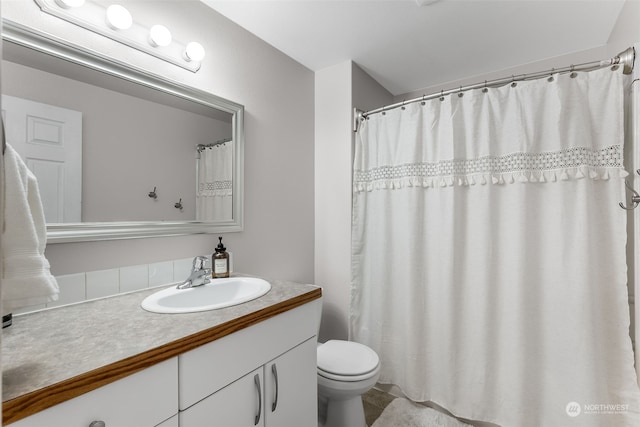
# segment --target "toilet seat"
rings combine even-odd
[[[318,347],[317,352],[317,360],[318,374],[325,378],[339,381],[352,382],[365,380],[376,375],[379,369],[379,358],[375,351],[364,345],[354,342],[338,340],[331,340]]]

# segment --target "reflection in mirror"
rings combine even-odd
[[[23,158],[39,180],[50,241],[72,241],[169,235],[240,230],[242,225],[242,106],[96,56],[91,52],[74,49],[5,21],[3,32],[2,93],[2,114],[9,142]]]

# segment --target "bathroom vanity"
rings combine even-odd
[[[270,280],[272,288],[267,294],[255,300],[228,308],[197,313],[175,314],[150,313],[140,308],[141,301],[155,290],[147,290],[19,316],[3,336],[3,424],[19,427],[33,426],[98,427],[104,426],[173,427],[197,427],[212,422],[216,425],[250,426],[317,425],[316,337],[321,308],[321,290],[315,286]]]

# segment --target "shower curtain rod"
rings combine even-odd
[[[207,148],[212,147],[226,143],[232,141],[232,139],[230,138],[224,138],[226,139],[219,140],[212,143],[206,144],[198,144],[195,149],[199,152],[200,152]]]
[[[558,73],[564,73],[578,71],[589,71],[613,65],[623,65],[623,74],[630,74],[633,70],[635,58],[635,50],[632,46],[625,50],[613,58],[599,61],[595,61],[561,68],[551,68],[553,69],[538,72],[515,75],[509,77],[485,81],[480,83],[460,87],[455,89],[443,90],[439,92],[400,102],[365,112],[354,108],[354,132],[358,131],[358,124],[369,116],[375,114],[401,107],[407,104],[429,100],[437,98],[441,98],[448,94],[459,93],[461,97],[462,92],[474,89],[496,87],[509,83],[527,80],[532,80]]]

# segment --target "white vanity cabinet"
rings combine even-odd
[[[155,427],[159,425],[165,426],[164,422],[177,414],[177,388],[178,384],[177,371],[177,358],[175,357],[151,367],[35,414],[11,424],[12,427],[88,427],[102,425],[98,422],[103,422],[105,427]]]
[[[273,427],[282,426],[313,427],[317,425],[316,334],[321,304],[320,299],[286,312],[179,356],[180,418],[180,427],[200,427],[208,425],[218,425],[228,427]]]
[[[276,305],[266,310],[254,312],[201,332],[191,338],[207,343],[183,352],[177,346],[170,350],[177,355],[143,370],[12,423],[12,427],[200,427],[210,426],[231,427],[253,426],[270,427],[315,427],[317,423],[316,337],[321,310],[322,300],[318,298],[291,309]]]

